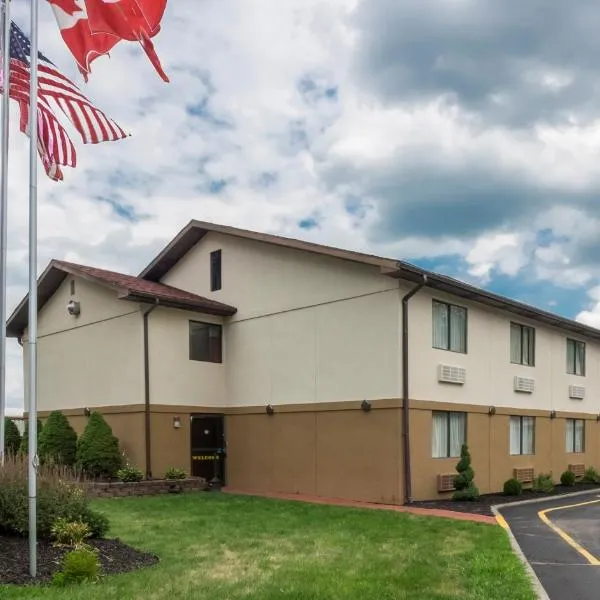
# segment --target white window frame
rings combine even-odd
[[[585,452],[585,419],[565,419],[565,452],[571,454],[579,454]]]
[[[511,456],[528,455],[535,455],[535,417],[525,416],[510,416],[509,423],[509,452]],[[523,442],[523,438],[524,424],[525,420],[532,423],[532,430],[531,451],[524,451]],[[519,437],[518,444],[514,443],[513,436],[513,424],[518,422],[518,427]],[[513,451],[513,448],[518,445],[518,451]]]
[[[510,322],[510,360],[512,364],[516,364],[524,366],[535,367],[536,339],[536,331],[534,327],[515,322]],[[529,331],[530,335],[529,339],[531,346],[529,349],[529,361],[526,362],[524,358],[525,354],[524,349],[524,330]],[[513,335],[518,327],[519,345],[519,357],[517,358],[513,357],[512,351],[513,345]]]
[[[432,303],[432,344],[433,348],[443,350],[464,354],[468,354],[468,310],[466,307],[434,299]],[[445,309],[448,327],[447,339],[440,344],[436,343],[435,335],[436,321],[436,313],[435,309],[436,305]],[[457,327],[453,317],[453,311],[461,311],[464,315],[464,329],[463,333],[464,347],[452,347],[452,337],[453,327]]]
[[[572,338],[567,338],[566,342],[567,362],[567,373],[570,374],[585,377],[586,369],[586,343]],[[578,347],[583,349],[581,364],[578,365],[577,356],[577,351]],[[569,346],[572,346],[572,363],[571,363],[569,354]]]
[[[466,443],[467,435],[467,413],[462,411],[432,411],[432,429],[431,433],[432,439],[432,458],[458,458],[462,449],[462,445]],[[436,429],[435,424],[436,418],[445,420],[444,426],[446,430],[445,434],[446,438],[445,448],[443,452],[436,452],[436,448],[442,444],[436,442],[435,435]],[[452,451],[452,440],[451,415],[459,416],[462,420],[462,429],[460,443],[454,444],[456,450]]]

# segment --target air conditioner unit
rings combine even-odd
[[[534,379],[515,376],[514,379],[514,391],[518,392],[527,393],[533,393],[534,389]]]
[[[585,387],[583,386],[573,385],[569,385],[569,397],[572,399],[584,399],[585,397]]]
[[[438,367],[438,381],[441,382],[457,384],[461,385],[465,383],[466,379],[466,370],[461,367],[439,364]]]

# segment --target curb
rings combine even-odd
[[[555,501],[559,499],[576,497],[591,494],[600,494],[600,487],[592,490],[587,490],[563,494],[555,495],[548,497],[537,498],[494,505],[491,506],[492,512],[496,513],[496,509],[505,508],[512,506],[519,506],[531,504]]]
[[[508,535],[511,546],[514,552],[524,566],[527,574],[531,582],[538,599],[539,600],[550,600],[550,599],[545,589],[530,563],[529,563],[504,517],[500,514],[496,505],[494,505],[490,508],[495,515],[499,525],[501,525]],[[532,501],[524,501],[520,503],[511,503],[514,504],[521,504],[537,502],[537,500]],[[497,505],[500,506],[507,506],[507,504]]]

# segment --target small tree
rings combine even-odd
[[[5,418],[5,438],[4,449],[5,453],[15,455],[18,451],[20,446],[21,440],[21,436],[19,431],[14,421],[9,418]]]
[[[113,435],[112,430],[101,414],[93,411],[82,434],[77,443],[77,466],[93,477],[114,477],[122,465],[122,456],[119,450],[118,439]]]
[[[454,485],[456,490],[453,496],[453,500],[476,500],[479,496],[479,490],[474,484],[474,472],[471,466],[471,458],[467,444],[463,444],[461,450],[461,457],[456,467],[458,474],[454,479]]]
[[[26,420],[25,425],[24,433],[21,439],[19,450],[19,454],[28,454],[28,428],[29,422]],[[42,423],[38,418],[37,423],[37,440],[39,445],[40,436],[42,432],[43,427]]]
[[[76,433],[63,413],[59,411],[52,411],[49,416],[44,428],[38,439],[39,443],[38,453],[42,461],[71,466],[75,463],[77,444],[77,437]]]

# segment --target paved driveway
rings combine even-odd
[[[600,495],[596,491],[590,494],[580,495],[576,497],[554,499],[538,503],[504,507],[499,510],[542,584],[551,600],[597,600],[600,596]]]

